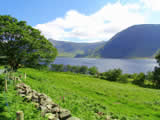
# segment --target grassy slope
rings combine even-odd
[[[60,73],[40,71],[32,69],[21,69],[20,72],[27,72],[28,78],[26,82],[28,84],[33,88],[40,92],[46,93],[48,95],[53,98],[54,101],[59,104],[65,108],[70,109],[75,116],[79,117],[83,120],[96,120],[101,118],[95,114],[96,111],[107,113],[113,112],[117,117],[118,115],[120,119],[124,116],[131,120],[159,120],[160,118],[159,112],[160,108],[160,90],[156,90],[138,87],[133,85],[127,84],[123,84],[110,82],[98,79],[83,75],[79,75],[64,73]],[[64,101],[63,103],[62,96],[64,96]]]
[[[12,82],[8,82],[8,91],[7,93],[3,91],[0,91],[0,120],[15,120],[16,118],[16,112],[20,110],[24,112],[24,119],[27,120],[48,120],[42,117],[41,116],[40,111],[36,109],[34,105],[32,103],[24,102],[24,99],[18,95],[17,96],[17,91],[14,89],[13,84]],[[2,76],[1,74],[0,76]],[[2,80],[2,77],[1,78]]]

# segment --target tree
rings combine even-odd
[[[133,85],[134,84],[142,86],[144,85],[145,77],[146,77],[144,73],[140,72],[142,73],[140,73],[136,75],[135,76],[133,81]]]
[[[160,88],[160,50],[159,49],[156,53],[155,60],[156,58],[158,65],[159,63],[159,66],[157,66],[154,68],[153,75],[153,81],[154,85],[158,88]]]
[[[118,81],[118,79],[122,74],[122,70],[120,69],[112,69],[114,70],[110,70],[106,72],[104,72],[103,76],[105,76],[105,79],[111,81]]]
[[[89,70],[88,68],[89,74],[94,75],[95,75],[99,72],[98,71],[97,67],[93,66],[94,67],[90,67]]]
[[[0,15],[0,56],[7,56],[5,64],[10,65],[12,69],[16,70],[17,69],[21,66],[34,67],[40,66],[42,64],[46,65],[52,62],[55,58],[57,54],[57,50],[53,46],[41,33],[40,31],[28,25],[27,25],[25,21],[19,21],[15,18],[7,15]],[[0,63],[1,65],[1,60]]]
[[[83,74],[87,74],[88,70],[88,67],[86,66],[81,66],[79,70],[79,73]]]

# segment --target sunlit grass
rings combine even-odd
[[[28,77],[25,82],[30,85],[34,89],[40,92],[46,93],[48,96],[52,97],[53,101],[59,104],[63,107],[68,109],[76,116],[84,120],[98,120],[105,119],[97,114],[99,112],[107,114],[112,114],[116,117],[120,118],[124,117],[130,120],[159,120],[160,118],[159,114],[160,106],[160,90],[156,90],[152,89],[144,88],[129,84],[124,84],[106,81],[104,80],[98,79],[88,76],[78,74],[64,73],[49,72],[45,71],[40,71],[32,69],[20,69],[20,72],[26,72]]]

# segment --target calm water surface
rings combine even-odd
[[[122,69],[124,73],[136,73],[145,72],[145,73],[149,71],[152,71],[157,64],[155,59],[104,59],[88,58],[55,58],[57,59],[53,62],[56,64],[73,65],[84,65],[89,67],[96,66],[100,72],[104,72],[110,69],[118,68]]]

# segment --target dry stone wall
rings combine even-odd
[[[62,108],[57,104],[52,101],[52,99],[45,94],[43,93],[38,93],[37,91],[33,90],[27,85],[23,83],[20,83],[16,85],[16,90],[17,88],[18,94],[22,97],[24,97],[24,100],[29,102],[33,102],[36,108],[41,110],[41,115],[48,118],[48,120],[80,120],[79,118],[75,117],[72,116],[70,111],[66,109]]]

